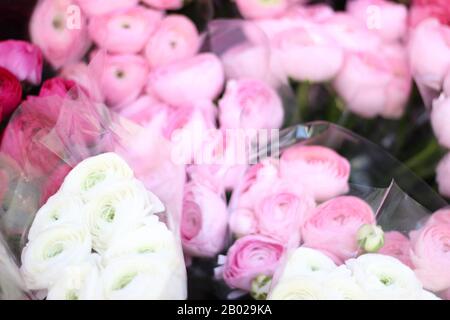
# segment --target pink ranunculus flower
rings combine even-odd
[[[217,129],[209,130],[207,137],[204,137],[202,145],[197,153],[198,157],[195,158],[194,165],[189,167],[187,171],[192,180],[203,181],[209,181],[218,190],[231,190],[238,186],[246,171],[247,167],[247,159],[245,155],[245,146],[239,146],[239,136],[233,132],[227,132]]]
[[[237,210],[233,213],[230,221],[230,225],[234,233],[240,236],[251,233],[262,234],[278,240],[283,243],[290,243],[297,247],[300,242],[301,236],[300,232],[302,223],[306,217],[315,205],[314,201],[308,196],[301,197],[289,192],[273,192],[262,198],[260,202],[256,204],[252,215],[245,209]],[[250,233],[241,233],[246,230]]]
[[[274,17],[278,17],[285,13],[291,4],[293,4],[296,2],[305,2],[298,0],[276,0],[272,1],[260,0],[236,0],[236,4],[240,13],[244,18],[251,19],[257,19]]]
[[[228,216],[228,212],[224,198],[206,185],[199,182],[192,181],[185,185],[185,189],[183,203],[183,209],[181,223],[181,236],[183,248],[190,256],[207,257],[213,257],[221,251],[225,245]]]
[[[145,85],[147,74],[148,76],[148,65],[143,57],[136,55],[130,55],[111,55],[107,56],[104,69],[100,78],[100,87],[104,96],[108,106],[119,109],[135,100],[141,93]]]
[[[184,0],[141,0],[145,3],[154,8],[160,9],[163,10],[176,10],[182,8],[184,3]]]
[[[441,24],[435,19],[427,19],[414,28],[411,33],[409,39],[408,48],[411,71],[416,81],[434,90],[441,90],[444,79],[450,69],[450,27]]]
[[[403,114],[412,86],[412,79],[409,69],[407,56],[404,48],[396,44],[391,44],[383,46],[376,51],[369,51],[358,53],[348,54],[343,67],[335,79],[334,84],[335,89],[343,99],[347,108],[353,112],[365,118],[372,118],[378,115],[382,115],[387,118],[398,118]]]
[[[102,15],[111,13],[118,10],[126,9],[134,7],[138,4],[139,0],[109,0],[105,2],[105,0],[75,0],[77,4],[81,7],[82,11],[89,16]]]
[[[11,72],[21,81],[28,81],[35,85],[41,83],[43,64],[43,59],[41,50],[36,46],[26,41],[14,40],[8,40],[4,41],[0,41],[0,67],[6,68]]]
[[[20,83],[18,79],[8,70],[0,66],[0,121],[5,117],[9,115],[17,108],[20,103],[22,99],[22,88]]]
[[[439,143],[443,146],[450,148],[450,129],[446,120],[450,115],[450,98],[444,94],[441,94],[441,96],[434,100],[433,99],[431,114],[430,118],[432,127],[435,134]]]
[[[214,100],[222,92],[224,81],[224,71],[221,62],[214,54],[204,53],[187,59],[154,69],[150,74],[147,89],[149,93],[155,94],[158,98],[167,103],[174,106],[179,106],[201,100]]]
[[[161,102],[153,96],[147,95],[142,95],[133,102],[123,107],[120,111],[120,115],[142,126],[146,126],[155,120],[161,118],[161,121],[165,123],[169,112],[169,106]]]
[[[377,33],[384,39],[388,41],[394,41],[403,39],[406,34],[408,22],[408,10],[405,5],[384,0],[356,0],[348,2],[347,8],[347,12],[365,24],[368,29]]]
[[[351,169],[348,160],[341,156],[333,150],[322,146],[310,146],[298,145],[288,149],[282,154],[280,164],[281,178],[291,180],[295,183],[304,185],[306,189],[310,191],[316,200],[320,202],[325,201],[339,195],[347,193],[349,189],[348,183]]]
[[[313,210],[305,221],[302,230],[302,235],[305,246],[312,248],[326,250],[343,261],[356,256],[358,252],[357,232],[363,224],[375,224],[375,215],[371,208],[365,201],[353,196],[340,196],[323,203]]]
[[[37,4],[30,21],[30,33],[32,41],[42,50],[44,56],[54,68],[58,69],[64,65],[78,61],[85,55],[91,43],[88,36],[86,20],[83,14],[69,16],[70,9],[75,3],[70,0],[42,0]]]
[[[383,39],[373,32],[367,30],[366,25],[348,13],[339,12],[322,22],[321,25],[326,33],[327,32],[344,50],[351,52],[372,51],[379,47],[383,40]]]
[[[274,186],[280,183],[281,179],[280,179],[278,162],[274,159],[268,157],[257,164],[250,167],[235,190],[230,203],[230,208],[233,210],[245,208],[245,209],[254,210],[256,204],[258,204],[263,197],[268,194],[269,191],[272,191]]]
[[[157,29],[148,42],[145,49],[145,55],[150,66],[153,67],[163,66],[183,59],[193,57],[197,52],[200,46],[200,37],[196,27],[191,20],[181,15],[169,15],[162,20]]]
[[[439,210],[432,214],[428,221],[427,220],[427,224],[449,224],[450,226],[450,209],[445,208],[440,210]]]
[[[410,11],[410,23],[413,27],[417,25],[422,21],[428,18],[434,18],[438,19],[442,23],[448,25],[450,24],[450,3],[445,0],[413,0],[412,5]]]
[[[424,226],[419,230],[411,232],[410,236],[412,247],[411,257],[414,267],[414,271],[423,284],[425,289],[436,292],[445,290],[450,288],[450,253],[449,249],[450,245],[450,224],[440,223],[431,223]]]
[[[71,89],[73,89],[76,85],[77,84],[73,81],[62,78],[56,77],[45,81],[42,86],[38,96],[42,97],[52,96],[56,95],[62,98],[68,97],[67,96]]]
[[[226,75],[228,79],[237,79],[250,78],[264,80],[270,79],[270,69],[269,71],[270,62],[269,51],[263,46],[259,46],[245,43],[233,47],[226,51],[221,57],[224,67]]]
[[[258,235],[248,235],[237,240],[230,248],[227,254],[226,261],[223,267],[223,271],[222,276],[224,280],[230,287],[247,291],[251,291],[251,282],[258,276],[263,275],[272,277],[276,269],[279,265],[282,257],[285,251],[283,244],[269,237]]]
[[[219,102],[219,107],[220,113],[219,117],[221,128],[226,129],[234,128],[257,129],[275,129],[280,128],[283,122],[284,112],[282,102],[276,91],[264,82],[260,80],[252,79],[243,79],[239,80],[231,80],[227,83],[227,87],[224,95]]]
[[[89,22],[89,33],[94,42],[102,49],[107,50],[112,53],[119,53],[126,54],[139,53],[146,45],[150,37],[156,29],[162,18],[162,12],[149,9],[142,6],[138,6],[121,11],[105,15],[92,17]]]
[[[65,66],[61,69],[60,76],[66,79],[74,81],[78,85],[88,94],[91,99],[97,102],[103,102],[104,98],[99,86],[99,79],[97,79],[97,74],[91,70],[88,65],[82,62],[72,64]]]
[[[378,253],[394,257],[396,258],[409,267],[413,267],[410,256],[411,246],[409,239],[401,233],[396,231],[390,231],[385,233],[384,234],[384,244],[382,248],[378,252]]]
[[[188,105],[177,108],[170,108],[169,110],[167,119],[162,129],[163,136],[167,139],[172,141],[174,150],[173,153],[176,158],[172,160],[184,164],[189,164],[193,163],[195,157],[201,149],[205,137],[211,130],[215,130],[215,125],[209,113],[204,110]]]
[[[337,42],[324,32],[323,28],[319,26],[308,26],[292,28],[276,35],[273,40],[273,48],[277,51],[284,70],[289,77],[297,81],[304,81],[323,82],[328,81],[334,78],[342,66],[344,58],[344,51]]]
[[[449,153],[443,157],[439,163],[436,169],[436,179],[439,189],[439,193],[446,197],[450,197],[450,153]]]

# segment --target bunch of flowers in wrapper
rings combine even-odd
[[[385,151],[346,129],[327,122],[302,123],[295,98],[301,105],[312,84],[323,86],[337,98],[342,110],[362,117],[398,119],[404,114],[414,77],[425,97],[441,96],[432,102],[431,121],[440,142],[445,146],[448,58],[422,59],[423,38],[431,39],[440,49],[446,49],[447,15],[414,1],[409,23],[407,6],[383,0],[358,0],[348,3],[346,11],[338,12],[325,5],[307,5],[301,0],[235,0],[233,6],[244,20],[213,20],[202,26],[182,14],[183,6],[213,6],[207,1],[120,0],[38,0],[30,21],[31,43],[13,40],[0,42],[0,116],[6,123],[0,147],[0,299],[184,299],[188,298],[323,299],[450,299],[450,212],[445,201]],[[437,171],[442,194],[446,193],[447,156]],[[43,57],[57,75],[42,83]],[[32,84],[41,88],[24,97]],[[244,141],[232,134],[245,132]],[[298,87],[298,98],[293,94],[292,87]]]
[[[335,127],[328,128],[323,132],[319,129],[324,124],[314,124],[310,127],[291,129],[295,144],[284,151],[279,159],[266,158],[248,170],[242,183],[233,195],[230,206],[230,229],[235,240],[224,256],[219,257],[219,266],[216,270],[216,277],[223,280],[233,291],[227,296],[235,297],[249,293],[255,298],[290,299],[439,299],[435,294],[446,297],[448,289],[448,253],[446,248],[449,234],[448,211],[442,209],[429,217],[429,212],[393,184],[387,189],[366,188],[349,182],[361,179],[358,172],[351,173],[351,165],[373,177],[384,171],[389,171],[390,166],[400,166],[385,155],[372,162],[370,170],[355,161],[351,163],[331,148],[319,145],[309,145],[304,143],[325,143],[353,155],[354,159],[362,158],[367,154],[384,153],[372,145]],[[409,176],[403,171],[402,176],[395,177],[402,182]]]
[[[183,299],[186,295],[184,269],[184,263],[177,247],[176,237],[155,214],[165,212],[165,207],[155,195],[146,189],[144,185],[133,177],[133,172],[121,158],[112,152],[81,161],[66,177],[59,191],[47,200],[45,205],[39,209],[28,233],[28,242],[23,250],[21,271],[28,289],[33,290],[47,290],[47,299],[65,299],[69,300],[88,299]]]

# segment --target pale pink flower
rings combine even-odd
[[[357,232],[363,224],[375,224],[375,215],[371,208],[365,201],[353,196],[341,196],[330,200],[320,205],[310,213],[302,228],[302,235],[305,246],[312,248],[326,250],[334,255],[342,261],[355,257],[358,252]]]
[[[135,100],[140,94],[143,91],[148,73],[148,65],[143,57],[136,55],[108,55],[105,60],[105,65],[100,78],[100,87],[108,106],[119,109]]]
[[[449,71],[450,65],[450,27],[441,24],[436,19],[427,19],[422,22],[415,28],[411,32],[408,45],[409,57],[412,73],[417,82],[435,90],[441,90],[444,79]]]
[[[445,290],[450,288],[450,253],[449,249],[450,245],[450,224],[442,223],[432,223],[426,225],[419,230],[411,232],[410,236],[412,247],[411,259],[414,266],[414,271],[423,284],[425,289],[436,292]]]
[[[215,55],[208,53],[204,53],[187,59],[154,69],[150,74],[147,89],[148,92],[153,94],[163,101],[171,105],[176,106],[187,104],[200,100],[214,100],[221,93],[224,82],[224,73],[222,65],[220,61]]]
[[[223,248],[225,244],[228,218],[228,213],[225,201],[222,195],[215,192],[202,183],[196,182],[190,182],[185,185],[181,226],[181,237],[184,250],[191,256],[208,257],[212,257],[219,253]]]
[[[162,20],[157,29],[148,42],[145,49],[145,55],[150,66],[153,67],[163,66],[183,59],[193,57],[198,51],[200,44],[200,37],[196,28],[192,21],[184,16],[180,15],[169,15]]]
[[[406,35],[408,20],[408,10],[405,5],[385,0],[357,0],[353,1],[349,1],[347,7],[347,12],[365,24],[367,28],[379,34],[383,38],[388,41],[392,41],[401,40]]]
[[[401,233],[396,231],[390,231],[385,233],[384,234],[384,244],[382,248],[378,252],[378,253],[391,256],[399,260],[409,267],[413,267],[410,256],[411,244],[409,238]]]
[[[445,94],[441,94],[441,96],[434,100],[433,99],[431,114],[430,118],[432,127],[435,134],[439,143],[443,146],[450,148],[450,129],[447,120],[450,115],[450,99]]]
[[[412,80],[408,64],[407,56],[404,48],[397,44],[383,45],[376,51],[370,51],[348,54],[343,67],[335,79],[334,84],[335,89],[343,99],[347,108],[351,111],[363,117],[372,118],[378,115],[382,115],[388,118],[399,118],[403,113],[410,94],[412,84]]]
[[[273,276],[276,269],[279,265],[285,249],[282,243],[265,236],[257,235],[250,235],[238,239],[228,251],[222,274],[223,279],[230,287],[250,291],[252,282],[257,276],[264,275],[269,277]]]
[[[152,10],[141,6],[137,6],[132,8],[106,15],[96,16],[90,19],[89,24],[89,33],[94,42],[102,49],[107,50],[112,53],[139,53],[146,45],[150,37],[156,29],[162,18],[162,13],[158,11]]]
[[[347,193],[349,189],[350,165],[347,159],[341,156],[333,150],[322,146],[310,146],[298,145],[288,149],[281,155],[280,169],[282,179],[292,180],[292,183],[302,184],[308,190],[309,190],[317,201],[324,201],[343,194]]]
[[[89,48],[90,42],[87,30],[86,19],[82,14],[78,17],[72,17],[68,15],[70,7],[74,2],[70,0],[43,0],[38,3],[33,12],[30,22],[30,33],[32,41],[42,50],[44,56],[54,68],[58,69],[63,66],[80,60],[85,54]]]
[[[232,128],[261,129],[275,129],[280,128],[283,122],[284,115],[284,111],[281,99],[278,95],[276,91],[264,82],[260,80],[252,79],[242,79],[240,80],[232,80],[227,83],[225,94],[219,102],[219,107],[220,113],[219,117],[221,128],[227,129]]]
[[[278,51],[279,58],[287,75],[297,81],[304,81],[323,82],[331,80],[338,72],[343,64],[344,52],[338,43],[323,32],[323,28],[310,26],[308,27],[299,27],[290,29],[280,33],[273,38],[273,48]]]

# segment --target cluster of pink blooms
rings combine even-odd
[[[412,29],[409,44],[409,48],[411,65],[411,69],[415,79],[427,104],[431,107],[431,124],[439,143],[444,147],[450,149],[450,130],[446,127],[450,114],[450,10],[450,4],[446,1],[424,1],[418,0],[414,2],[411,13],[411,25]],[[450,155],[447,154],[441,161],[437,168],[437,181],[439,185],[439,190],[441,194],[450,197]]]
[[[407,32],[408,9],[403,5],[383,0],[363,0],[349,1],[346,12],[336,12],[326,5],[304,6],[295,1],[284,0],[275,2],[271,5],[257,1],[236,1],[241,13],[245,18],[251,19],[252,25],[249,37],[253,45],[244,44],[225,53],[226,68],[235,76],[257,75],[265,68],[258,65],[265,59],[260,56],[268,53],[264,50],[257,50],[262,41],[269,47],[271,70],[272,75],[266,76],[271,82],[278,81],[285,82],[287,78],[300,82],[320,83],[330,82],[349,110],[363,117],[370,118],[381,116],[388,118],[398,118],[402,116],[411,91],[412,82],[405,43]],[[263,39],[256,34],[255,27],[263,31]]]
[[[365,252],[358,246],[357,235],[362,225],[376,225],[376,216],[370,205],[358,197],[345,195],[349,190],[350,165],[346,159],[327,147],[298,145],[285,151],[279,161],[267,159],[251,168],[246,174],[243,182],[236,191],[237,195],[230,205],[230,230],[237,239],[229,249],[225,258],[220,261],[223,265],[217,269],[217,276],[223,279],[230,287],[248,292],[252,290],[252,282],[260,276],[272,277],[281,264],[287,250],[303,246],[319,250],[331,258],[338,265]],[[409,238],[399,231],[385,232],[384,244],[378,252],[387,255],[395,257],[414,270],[426,289],[439,293],[444,297],[450,287],[450,257],[448,253],[448,241],[450,234],[450,210],[442,210],[433,214],[423,226],[409,234]]]

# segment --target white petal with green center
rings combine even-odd
[[[130,181],[118,182],[97,190],[94,198],[93,196],[86,206],[89,229],[93,239],[93,247],[97,252],[102,253],[109,247],[111,241],[117,237],[123,240],[123,235],[136,229],[142,225],[146,216],[151,215],[153,205],[148,192],[142,183],[136,180],[128,180]]]
[[[133,178],[133,173],[131,169],[121,157],[114,153],[105,153],[100,155],[88,158],[81,162],[67,175],[61,188],[65,192],[72,194],[79,194],[86,199],[92,196],[98,188],[119,181],[129,180]]]
[[[66,224],[72,224],[87,230],[88,224],[85,206],[81,198],[73,195],[69,195],[62,193],[57,193],[48,199],[48,200],[37,212],[28,234],[28,239],[32,240],[36,238],[38,234],[47,229],[53,227]]]
[[[86,261],[76,265],[72,265],[66,268],[59,279],[49,289],[47,297],[47,300],[103,300],[103,295],[102,284],[100,280],[100,269],[99,265],[100,261],[100,257],[93,253]]]
[[[21,272],[28,288],[34,290],[46,289],[58,280],[64,269],[68,266],[79,263],[87,259],[91,253],[91,237],[87,230],[74,225],[59,225],[44,230],[40,233],[32,240],[28,242],[22,253],[22,261]]]

